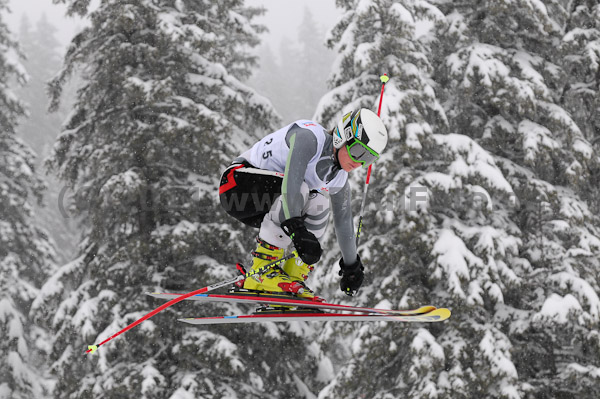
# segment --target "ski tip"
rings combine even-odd
[[[389,76],[388,78],[387,74],[383,74],[380,78],[381,82],[385,84],[386,83],[389,81]]]
[[[426,314],[430,315],[434,315],[438,317],[438,321],[442,321],[450,318],[451,314],[450,310],[446,308],[439,308],[429,313]]]
[[[86,353],[93,354],[95,353],[98,348],[98,346],[96,345],[89,345],[87,350]]]

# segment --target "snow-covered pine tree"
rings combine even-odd
[[[320,393],[322,397],[346,396],[427,398],[443,396],[460,397],[525,397],[528,393],[552,397],[557,391],[567,395],[579,389],[572,376],[582,377],[581,391],[593,397],[598,307],[596,262],[598,245],[594,217],[583,200],[586,178],[593,163],[591,147],[567,112],[558,106],[555,90],[563,78],[554,45],[565,13],[558,3],[522,2],[515,8],[513,3],[435,2],[447,17],[443,18],[426,2],[344,1],[348,13],[332,32],[339,54],[333,82],[336,87],[321,103],[320,116],[333,115],[346,104],[360,105],[363,98],[369,103],[377,81],[357,66],[373,44],[366,31],[383,42],[391,41],[381,30],[387,10],[395,10],[407,21],[423,18],[422,7],[439,22],[434,36],[420,23],[420,35],[394,28],[396,41],[421,44],[421,63],[406,63],[400,71],[411,71],[429,84],[415,93],[431,93],[426,104],[436,112],[424,112],[423,102],[407,103],[411,90],[397,95],[389,89],[384,104],[393,104],[402,111],[383,109],[392,139],[387,154],[376,166],[376,173],[395,177],[395,182],[386,181],[370,198],[385,198],[385,194],[406,194],[405,214],[385,213],[386,207],[367,214],[367,219],[381,223],[365,230],[369,241],[360,246],[366,260],[376,259],[376,266],[367,266],[373,283],[367,285],[359,299],[373,305],[410,306],[424,301],[447,305],[454,309],[453,321],[427,330],[402,329],[399,335],[383,328],[363,326],[348,345],[352,352],[333,382]],[[352,330],[325,328],[322,342],[331,345]],[[391,69],[397,83],[413,85],[418,81]],[[380,55],[372,60],[407,59],[405,53],[394,49],[391,56]],[[445,109],[440,113],[429,79],[432,75],[437,84],[434,88]],[[412,118],[435,127],[435,133],[410,123]],[[436,134],[444,131],[444,110],[452,134]],[[392,153],[396,164],[384,163]],[[582,349],[586,343],[591,349],[588,354]],[[382,67],[373,61],[368,67]]]
[[[569,3],[563,18],[563,35],[560,47],[560,54],[557,61],[563,69],[565,78],[563,82],[560,103],[572,116],[584,135],[594,146],[595,153],[597,153],[600,143],[600,5],[593,1],[574,1]],[[588,181],[590,196],[584,199],[589,203],[591,211],[597,215],[600,211],[600,188],[598,184],[600,177],[600,171],[591,169]]]
[[[60,115],[48,113],[49,100],[46,91],[46,84],[59,70],[61,66],[60,51],[60,45],[56,37],[57,28],[48,21],[44,13],[33,27],[25,15],[21,22],[19,37],[21,47],[26,59],[23,63],[28,75],[28,84],[18,91],[19,97],[27,103],[29,117],[22,122],[19,127],[19,134],[31,146],[41,159],[37,159],[40,164],[43,160],[44,155],[48,155],[60,128]]]
[[[585,222],[587,230],[595,227],[595,237],[599,237],[598,233],[600,205],[600,67],[599,63],[600,51],[600,4],[592,1],[573,1],[564,4],[565,12],[560,15],[562,42],[559,53],[555,55],[554,61],[562,67],[564,77],[556,89],[559,105],[568,111],[586,139],[592,143],[593,153],[589,161],[584,164],[586,180],[578,180],[578,194],[585,201],[589,208],[581,222]],[[561,345],[557,345],[553,350],[557,365],[556,370],[558,377],[550,389],[588,398],[600,396],[600,337],[598,333],[599,315],[593,306],[600,293],[600,282],[598,254],[600,243],[595,239],[590,240],[582,234],[574,233],[578,245],[570,251],[578,258],[573,271],[569,270],[569,275],[562,274],[563,278],[555,274],[553,280],[560,283],[561,291],[566,286],[573,285],[572,289],[582,293],[576,297],[580,305],[591,314],[591,318],[576,307],[578,303],[572,303],[576,308],[575,313],[566,329],[560,329]],[[584,249],[578,251],[577,247]]]
[[[285,93],[282,86],[284,72],[280,64],[271,47],[268,43],[264,42],[256,49],[257,59],[257,66],[252,75],[245,83],[254,88],[263,95],[268,98],[276,109],[285,103]],[[277,110],[281,114],[282,110]]]
[[[444,275],[451,293],[458,312],[469,311],[467,323],[464,314],[455,312],[452,322],[444,334],[449,372],[442,390],[467,397],[597,397],[598,337],[599,306],[597,261],[600,241],[597,220],[587,204],[590,171],[594,170],[597,156],[578,125],[561,102],[565,84],[571,79],[556,45],[561,42],[568,13],[558,1],[485,2],[471,1],[436,1],[447,17],[447,24],[438,31],[439,45],[435,54],[435,80],[441,85],[439,92],[452,130],[469,136],[491,155],[491,159],[501,170],[496,182],[507,182],[506,192],[514,191],[513,201],[492,194],[492,207],[485,220],[490,224],[474,230],[471,224],[452,224],[450,234],[461,237],[466,244],[462,254],[440,239],[434,254],[435,272]],[[453,276],[447,269],[463,265],[464,273]]]
[[[295,33],[291,31],[284,36],[279,44],[277,55],[279,59],[280,71],[276,76],[279,87],[279,97],[281,100],[275,104],[285,123],[303,118],[310,118],[307,116],[301,116],[300,111],[302,100],[302,95],[290,95],[290,93],[294,93],[297,87],[296,80],[303,76],[303,72],[298,61],[298,56],[300,53],[300,47],[296,40],[293,39]],[[309,79],[306,83],[313,84]],[[290,79],[291,75],[295,79]]]
[[[310,119],[314,114],[316,105],[322,94],[327,91],[326,82],[326,77],[333,61],[334,55],[324,44],[324,29],[317,24],[309,8],[305,8],[296,34],[292,31],[288,32],[289,36],[283,37],[276,58],[268,44],[262,45],[259,54],[259,68],[248,83],[269,97],[285,123],[300,119]]]
[[[20,84],[25,83],[25,72],[19,60],[17,45],[0,15],[0,111],[0,321],[0,330],[3,336],[0,347],[0,399],[21,399],[43,397],[47,387],[43,370],[39,363],[37,340],[44,341],[44,332],[33,324],[29,316],[30,305],[38,293],[38,288],[52,268],[53,249],[45,234],[35,225],[32,212],[32,203],[40,198],[44,185],[37,177],[34,171],[35,156],[32,150],[16,137],[17,120],[25,114],[24,106],[9,87],[15,81]],[[0,1],[0,14],[4,14],[7,9],[7,1]]]
[[[221,170],[266,130],[276,127],[271,105],[238,80],[247,77],[255,59],[249,55],[249,46],[257,44],[257,33],[262,29],[251,21],[261,10],[245,7],[241,0],[212,1],[196,0],[102,0],[94,10],[88,10],[88,1],[65,0],[70,12],[88,16],[91,24],[72,40],[63,70],[51,84],[55,106],[68,76],[77,65],[85,71],[75,107],[55,147],[52,162],[62,178],[74,186],[77,211],[86,221],[80,256],[59,269],[43,288],[43,298],[37,302],[37,310],[56,309],[46,322],[54,331],[52,366],[58,380],[54,397],[103,398],[275,397],[294,396],[314,370],[299,366],[307,355],[299,332],[271,326],[198,329],[175,322],[182,308],[187,316],[213,311],[236,311],[236,306],[179,306],[150,320],[99,349],[94,357],[82,357],[87,344],[97,343],[160,304],[142,294],[177,282],[181,289],[193,290],[235,275],[234,263],[249,250],[253,235],[221,212],[216,193]]]
[[[297,35],[297,41],[299,44],[299,52],[295,57],[290,60],[283,60],[288,64],[295,62],[300,73],[297,79],[293,79],[293,92],[297,94],[298,104],[295,111],[300,118],[311,118],[315,112],[315,108],[322,95],[327,92],[326,78],[333,62],[334,58],[334,53],[325,46],[325,30],[316,22],[312,13],[308,7],[305,7]]]
[[[344,111],[361,107],[376,109],[380,86],[379,75],[386,71],[392,78],[386,87],[381,115],[388,128],[390,140],[384,154],[374,166],[365,216],[364,236],[359,251],[365,264],[367,276],[359,296],[347,302],[404,308],[429,303],[445,306],[448,297],[441,276],[435,275],[428,269],[435,240],[441,233],[440,223],[450,218],[450,211],[440,205],[448,203],[461,184],[462,180],[478,173],[477,167],[486,163],[485,152],[464,136],[455,135],[450,139],[442,134],[447,132],[446,116],[435,95],[435,83],[430,79],[434,68],[429,61],[432,39],[429,28],[443,19],[441,12],[425,1],[347,1],[341,2],[346,12],[330,33],[329,41],[338,54],[330,81],[334,89],[321,99],[318,111],[318,119],[332,125]],[[356,324],[327,326],[322,332],[321,343],[339,369],[334,379],[319,395],[324,398],[343,397],[365,397],[374,398],[401,397],[422,398],[435,393],[445,368],[445,352],[438,339],[445,325],[426,328],[408,328],[392,323],[363,325],[356,331]],[[472,170],[465,176],[450,168],[450,160],[436,158],[445,144],[449,158],[461,159],[471,153],[476,155],[466,161]],[[321,279],[332,281],[333,291],[339,296],[337,266],[333,271],[318,269]],[[357,173],[353,180],[357,199],[364,183],[364,174]],[[425,201],[428,188],[437,201]],[[472,185],[465,184],[467,191],[473,190]]]
[[[76,244],[79,234],[76,224],[66,211],[65,194],[70,192],[65,186],[59,182],[55,175],[48,172],[42,165],[45,158],[49,155],[53,144],[60,131],[62,120],[66,115],[64,111],[53,113],[48,113],[49,99],[46,88],[47,83],[60,69],[61,65],[60,52],[60,46],[56,37],[56,29],[43,14],[33,27],[26,16],[22,18],[19,33],[19,43],[26,58],[23,63],[28,75],[27,84],[16,89],[17,96],[27,104],[28,116],[20,119],[16,134],[33,148],[37,155],[36,161],[37,171],[48,187],[43,193],[42,206],[34,206],[37,221],[39,225],[48,232],[60,250],[56,255],[56,261],[64,263],[71,259],[76,250]],[[70,98],[64,102],[72,103]]]

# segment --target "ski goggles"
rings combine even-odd
[[[379,154],[374,151],[359,140],[353,139],[348,142],[346,146],[350,159],[355,162],[360,163],[364,167],[365,167],[371,164],[379,158]]]

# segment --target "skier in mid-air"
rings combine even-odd
[[[317,123],[309,120],[298,120],[266,136],[237,158],[222,174],[219,191],[221,204],[229,214],[245,224],[259,229],[256,250],[252,252],[253,260],[252,269],[256,270],[284,256],[285,251],[293,246],[299,257],[286,260],[281,267],[275,267],[257,278],[249,277],[244,282],[243,289],[273,292],[291,292],[300,297],[312,299],[316,296],[306,285],[305,281],[322,254],[321,240],[326,230],[331,203],[336,234],[342,255],[340,262],[340,289],[348,295],[353,295],[360,287],[364,278],[364,267],[357,253],[351,206],[351,192],[347,173],[361,166],[366,167],[379,158],[386,146],[388,138],[387,131],[382,121],[374,112],[364,108],[344,115],[335,128],[329,131]]]
[[[337,238],[343,255],[340,260],[341,290],[348,295],[354,295],[364,280],[364,267],[357,253],[351,209],[351,192],[348,181],[348,172],[362,165],[367,166],[379,158],[386,146],[388,137],[384,124],[374,112],[362,109],[345,115],[331,132],[310,120],[298,120],[265,137],[236,159],[223,173],[219,190],[221,203],[229,214],[246,224],[260,229],[251,272],[183,294],[153,293],[148,295],[170,300],[136,320],[98,344],[88,346],[86,353],[93,354],[98,348],[165,309],[183,300],[193,300],[251,302],[270,304],[275,308],[298,307],[299,298],[281,298],[266,296],[260,299],[206,293],[225,286],[242,282],[245,290],[292,293],[312,301],[303,301],[300,314],[269,313],[246,315],[188,318],[180,320],[194,325],[242,323],[266,321],[319,320],[353,321],[436,322],[447,320],[451,314],[450,310],[429,305],[407,310],[394,310],[359,307],[328,303],[317,297],[304,283],[322,253],[320,241],[327,227],[330,202],[326,195],[331,199]],[[299,258],[283,253],[293,245]],[[268,265],[274,261],[277,265],[283,263],[283,267]],[[319,309],[313,313],[305,313],[311,309]]]

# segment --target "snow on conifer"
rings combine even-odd
[[[453,180],[445,166],[437,170],[429,162],[437,145],[435,133],[447,132],[446,116],[435,95],[435,84],[430,78],[433,68],[428,59],[431,42],[430,30],[420,30],[423,24],[430,27],[444,16],[427,2],[389,1],[347,1],[343,3],[346,12],[337,25],[331,29],[329,43],[338,53],[330,81],[334,88],[320,100],[317,119],[331,126],[343,113],[362,106],[377,111],[381,83],[378,76],[387,72],[392,79],[386,84],[381,116],[388,129],[389,141],[386,150],[379,161],[375,163],[369,189],[363,234],[358,251],[365,265],[366,280],[358,296],[344,302],[371,306],[412,307],[427,303],[436,303],[427,272],[428,258],[423,252],[430,243],[427,235],[435,233],[435,217],[426,211],[427,203],[421,200],[429,192],[425,184],[434,187],[442,179]],[[326,353],[339,370],[332,381],[321,391],[319,397],[383,397],[387,394],[396,397],[421,397],[431,390],[444,366],[444,354],[437,340],[438,333],[384,323],[361,326],[336,324],[324,327],[319,340]],[[317,268],[315,272],[331,283],[330,296],[340,298],[337,269]],[[352,182],[357,199],[364,183],[364,173],[353,173]]]
[[[454,367],[460,363],[462,372],[452,375],[451,383],[474,387],[484,379],[487,393],[478,395],[493,395],[518,398],[533,392],[577,391],[575,380],[566,381],[564,374],[569,362],[589,364],[589,358],[570,350],[589,339],[590,326],[597,325],[597,283],[593,277],[598,253],[598,231],[595,225],[596,217],[589,211],[586,188],[597,160],[592,146],[571,112],[560,99],[565,76],[564,59],[556,52],[556,44],[563,33],[567,10],[558,2],[524,1],[516,5],[503,2],[491,9],[477,2],[439,3],[449,23],[437,31],[440,40],[435,54],[436,78],[443,90],[439,90],[452,129],[469,136],[491,155],[492,161],[501,172],[505,195],[492,194],[494,208],[486,217],[487,225],[495,231],[485,246],[481,246],[485,234],[452,222],[453,230],[467,239],[467,249],[483,261],[486,272],[482,275],[480,262],[475,262],[463,284],[474,295],[465,295],[468,305],[471,298],[482,307],[470,311],[469,317],[479,314],[478,320],[456,328],[447,344],[452,346],[460,337],[471,349],[478,340],[480,354],[473,357],[484,361],[475,366],[464,357],[467,352],[457,351],[448,361]],[[474,378],[465,371],[471,368],[477,369],[481,375]],[[436,263],[442,265],[444,252],[437,252]]]
[[[562,34],[566,11],[559,2],[524,1],[517,6],[505,1],[492,8],[478,2],[412,1],[344,1],[346,13],[329,34],[339,56],[331,79],[334,89],[321,99],[319,115],[329,121],[347,108],[366,106],[375,109],[378,90],[377,74],[389,71],[392,79],[386,88],[382,116],[392,139],[380,161],[375,164],[360,250],[368,275],[358,300],[366,305],[386,304],[407,307],[426,303],[453,308],[451,322],[418,331],[390,326],[364,326],[356,332],[349,326],[326,326],[320,339],[328,355],[339,364],[340,370],[320,396],[414,397],[421,398],[449,396],[522,398],[529,392],[576,391],[579,384],[584,392],[592,392],[598,345],[592,332],[597,323],[598,287],[594,272],[598,253],[596,219],[585,200],[592,198],[589,181],[598,162],[587,132],[580,127],[574,111],[558,101],[564,82],[564,60],[558,57],[555,44]],[[555,361],[556,367],[549,372],[544,359]],[[592,348],[589,356],[580,350],[587,342]],[[566,379],[580,373],[582,384]],[[338,278],[331,273],[326,279],[335,286]],[[583,3],[572,8],[586,16]],[[554,373],[555,379],[544,378],[543,372]],[[346,348],[342,355],[331,352]],[[332,345],[335,336],[340,343]]]
[[[537,315],[539,322],[551,317],[558,344],[552,351],[557,364],[557,377],[553,381],[555,387],[577,393],[583,397],[598,397],[600,378],[600,345],[597,338],[600,286],[597,279],[599,242],[598,215],[600,209],[598,178],[599,174],[598,139],[599,58],[600,54],[600,27],[599,23],[600,7],[595,2],[578,1],[570,3],[561,15],[561,46],[555,62],[561,66],[563,73],[557,93],[561,95],[559,103],[572,117],[586,140],[592,144],[591,149],[583,141],[572,144],[587,152],[590,156],[574,161],[568,177],[570,189],[560,190],[566,194],[561,201],[560,210],[568,222],[555,223],[562,233],[569,232],[572,238],[565,255],[566,264],[561,268],[555,268],[549,279],[554,287]],[[573,200],[573,190],[585,203]],[[558,301],[560,311],[554,306],[553,301]]]
[[[123,395],[142,398],[233,397],[234,393],[253,396],[272,391],[272,396],[297,390],[311,373],[285,373],[279,369],[294,370],[306,354],[298,331],[253,327],[230,330],[202,330],[175,322],[178,316],[192,316],[207,312],[241,312],[236,306],[219,305],[193,306],[184,303],[142,324],[99,349],[96,355],[81,359],[87,345],[98,343],[162,303],[144,296],[144,291],[170,290],[191,291],[235,275],[235,263],[246,258],[255,232],[245,229],[221,211],[216,194],[221,171],[239,154],[278,122],[270,103],[242,83],[255,59],[248,54],[262,28],[251,21],[261,10],[245,7],[242,1],[194,1],[104,0],[93,10],[77,0],[65,0],[71,12],[89,16],[91,24],[75,37],[66,55],[63,69],[50,85],[56,107],[63,87],[75,68],[82,68],[83,82],[73,111],[57,141],[51,162],[62,178],[74,186],[76,213],[83,218],[85,231],[78,258],[62,266],[44,286],[36,308],[39,315],[57,309],[44,322],[55,331],[52,347],[53,370],[58,379],[54,396],[119,398]],[[288,343],[291,351],[273,357],[269,345],[247,346],[248,335]]]
[[[34,325],[29,313],[32,302],[37,295],[39,286],[53,266],[53,249],[45,233],[36,226],[32,210],[34,201],[40,200],[44,185],[34,172],[35,153],[16,136],[16,127],[19,118],[25,115],[24,105],[9,87],[13,83],[23,84],[26,80],[24,69],[19,60],[17,45],[4,22],[0,20],[0,109],[0,327],[3,337],[0,347],[0,399],[21,399],[43,397],[48,387],[40,355],[46,348],[41,347],[46,338],[45,331]],[[0,12],[6,11],[6,3],[0,3]]]
[[[45,159],[49,156],[56,137],[59,133],[66,107],[62,107],[61,112],[53,113],[48,112],[49,99],[46,93],[47,83],[57,72],[61,66],[60,44],[56,38],[56,29],[43,14],[33,26],[25,15],[22,19],[19,31],[19,43],[25,58],[22,63],[28,74],[27,84],[15,90],[17,97],[27,104],[28,115],[20,119],[16,134],[37,153],[36,170],[41,179],[45,181],[47,188],[44,192],[41,206],[34,205],[37,223],[47,231],[60,250],[56,254],[57,262],[70,260],[75,252],[79,233],[77,225],[70,216],[64,199],[69,190],[54,177],[43,164]],[[65,102],[71,104],[71,99],[67,98]],[[70,89],[66,96],[70,94]]]

